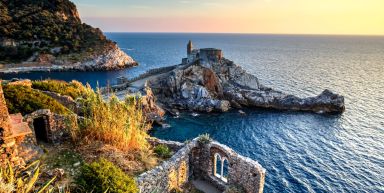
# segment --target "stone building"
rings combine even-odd
[[[210,68],[212,63],[216,63],[220,62],[223,57],[223,55],[222,50],[214,48],[210,48],[194,49],[192,42],[193,41],[189,41],[187,45],[187,58],[183,58],[182,60],[182,64],[190,64],[195,62],[199,62],[200,64],[209,68]]]
[[[202,181],[216,187],[217,190],[224,191],[234,187],[242,189],[246,193],[263,193],[266,171],[258,162],[246,157],[240,155],[230,148],[215,141],[202,142],[198,137],[187,144],[176,142],[154,139],[149,141],[154,145],[162,144],[166,145],[171,149],[176,152],[171,158],[155,168],[147,172],[140,175],[136,180],[140,189],[140,193],[154,193],[152,192],[163,193],[172,192],[172,190],[182,190],[184,185],[190,182]]]

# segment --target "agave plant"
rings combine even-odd
[[[0,169],[0,193],[23,193],[38,192],[36,193],[50,192],[49,188],[48,188],[51,183],[56,179],[53,178],[47,182],[42,186],[37,186],[36,183],[38,181],[40,173],[40,168],[39,161],[36,161],[24,167],[13,168],[9,162],[8,162],[6,166]]]

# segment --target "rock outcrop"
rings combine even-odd
[[[82,61],[74,62],[73,64],[70,60],[56,59],[53,55],[48,55],[41,56],[33,62],[25,62],[21,65],[13,65],[3,66],[3,68],[0,68],[0,73],[14,73],[27,72],[50,71],[104,71],[117,70],[135,66],[139,64],[135,61],[118,47],[116,45],[115,47],[104,51],[102,54],[88,57]],[[42,60],[48,58],[50,60]]]
[[[158,101],[169,108],[174,109],[189,110],[207,112],[216,111],[223,112],[227,111],[231,108],[252,107],[269,108],[284,110],[310,111],[320,113],[340,113],[345,110],[344,101],[344,97],[327,90],[324,91],[319,95],[315,97],[301,98],[268,88],[260,84],[258,78],[247,72],[242,68],[231,61],[224,58],[217,62],[212,62],[210,68],[205,65],[200,65],[199,61],[192,64],[180,65],[175,69],[161,76],[155,76],[155,78],[149,80],[149,85],[157,97]]]
[[[115,70],[133,66],[138,64],[134,60],[125,53],[119,49],[116,43],[107,39],[100,29],[93,27],[82,22],[80,18],[75,4],[68,0],[55,0],[51,1],[37,0],[33,1],[27,0],[15,0],[8,2],[0,1],[0,73],[8,73],[38,71],[69,71],[73,70],[78,71]]]

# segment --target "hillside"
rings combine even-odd
[[[137,64],[133,60],[119,49],[115,43],[107,39],[100,29],[91,26],[81,22],[78,12],[74,3],[67,0],[0,0],[0,65],[0,72],[13,71],[58,70],[108,70],[121,68]]]

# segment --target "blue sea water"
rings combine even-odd
[[[21,77],[37,79],[48,77],[67,80],[75,79],[95,85],[104,85],[108,82],[113,83],[116,77],[122,75],[133,77],[152,68],[178,64],[186,52],[186,42],[191,39],[197,47],[214,47],[223,49],[225,57],[241,65],[249,72],[258,76],[263,84],[285,92],[303,96],[314,96],[327,88],[345,96],[346,110],[342,115],[323,115],[310,113],[253,109],[245,110],[248,115],[242,116],[236,111],[220,114],[204,114],[194,118],[187,112],[177,119],[168,116],[167,121],[171,124],[171,128],[154,128],[151,134],[160,138],[181,141],[194,138],[203,133],[209,133],[214,139],[231,147],[240,153],[256,160],[267,170],[265,192],[336,192],[345,192],[368,193],[384,192],[384,37],[352,36],[314,36],[292,35],[251,35],[229,34],[164,34],[142,33],[107,33],[108,37],[117,42],[121,48],[140,63],[140,67],[112,72],[87,72],[34,73],[11,75],[7,75],[2,78]]]

